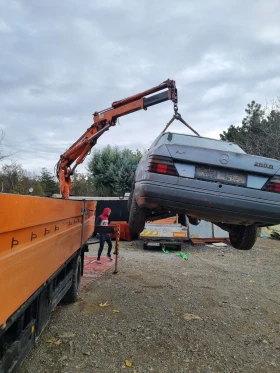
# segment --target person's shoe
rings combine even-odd
[[[111,262],[113,260],[111,256],[111,254],[107,254],[107,256],[110,260]]]
[[[101,261],[98,259],[95,261],[99,264],[101,264]]]

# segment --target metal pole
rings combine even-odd
[[[113,273],[113,274],[117,274],[118,272],[118,261],[119,247],[120,231],[120,225],[116,225],[116,233],[115,250],[115,269]]]
[[[84,243],[83,241],[84,229],[85,218],[86,208],[86,200],[83,200],[82,216],[82,220],[81,235],[81,242],[80,247],[82,247]]]

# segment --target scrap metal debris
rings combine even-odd
[[[181,257],[185,260],[188,260],[188,257],[190,253],[189,252],[183,253],[184,252],[180,252],[176,254],[176,256],[180,256]]]
[[[189,321],[192,320],[203,320],[200,316],[193,314],[189,313],[185,313],[183,317],[184,317],[184,319]]]
[[[110,304],[106,302],[105,303],[101,303],[100,302],[99,307],[108,307],[109,305]]]

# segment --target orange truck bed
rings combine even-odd
[[[57,270],[84,244],[94,231],[96,202],[90,201],[82,201],[64,200],[7,194],[0,194],[0,323],[0,327],[4,328],[9,317]]]

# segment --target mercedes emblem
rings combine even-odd
[[[221,160],[219,161],[223,164],[227,164],[229,160],[229,156],[226,154],[222,154],[222,155],[219,160]]]

